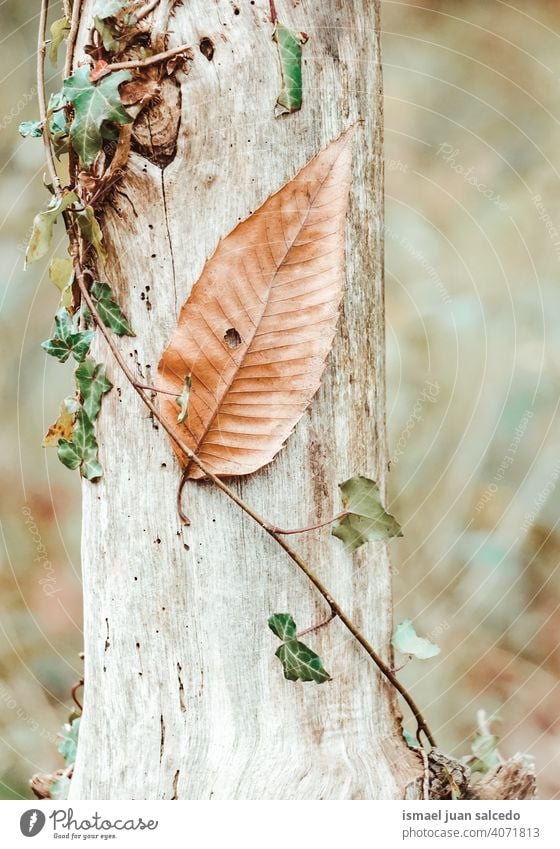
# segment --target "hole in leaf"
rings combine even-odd
[[[208,61],[212,61],[214,54],[214,45],[210,38],[205,37],[201,39],[199,44],[200,52],[206,57]]]
[[[229,348],[234,349],[238,347],[242,342],[241,336],[235,328],[229,328],[224,335],[224,340]]]

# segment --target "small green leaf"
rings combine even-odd
[[[301,642],[294,639],[284,643],[279,647],[275,654],[282,663],[285,678],[294,681],[300,680],[304,682],[313,681],[318,684],[331,680],[330,676],[324,668],[321,658]]]
[[[72,304],[72,285],[74,277],[73,264],[70,258],[65,258],[53,257],[49,265],[49,277],[51,281],[61,293],[61,298],[60,305],[67,308]]]
[[[50,799],[55,800],[67,800],[68,798],[71,782],[67,776],[63,776],[52,784],[49,791]]]
[[[19,133],[22,137],[27,138],[25,137],[42,138],[42,125],[40,121],[24,121],[19,126]]]
[[[94,15],[103,20],[107,19],[107,18],[116,16],[121,11],[129,5],[129,0],[98,0],[94,7]]]
[[[126,71],[115,72],[104,77],[97,83],[91,83],[89,65],[76,70],[73,76],[64,81],[63,94],[73,103],[75,115],[71,127],[70,134],[73,148],[85,165],[91,165],[103,145],[103,123],[112,122],[120,125],[131,123],[133,119],[126,111],[121,101],[118,89],[121,84],[131,79],[130,73]]]
[[[293,639],[296,637],[297,627],[293,617],[289,614],[282,613],[272,614],[268,621],[268,626],[278,638],[284,641]]]
[[[433,642],[416,634],[412,621],[407,619],[402,622],[397,626],[392,639],[392,643],[395,649],[402,654],[413,656],[421,660],[432,658],[440,653],[440,648]]]
[[[181,395],[176,398],[176,402],[180,409],[180,411],[177,419],[177,423],[181,424],[185,421],[188,414],[188,406],[192,381],[191,376],[187,375],[184,379],[184,387]]]
[[[414,749],[419,749],[419,744],[416,738],[407,731],[403,729],[403,737],[408,747]]]
[[[120,43],[116,38],[110,23],[103,19],[96,16],[94,19],[94,23],[95,29],[100,33],[105,51],[109,53],[114,53],[118,51],[120,47]]]
[[[307,37],[304,33],[293,32],[278,22],[273,35],[273,40],[277,43],[282,75],[282,88],[277,100],[276,109],[276,116],[295,112],[301,109],[302,101],[302,46],[307,41]]]
[[[52,24],[50,28],[51,36],[51,43],[49,53],[49,59],[52,65],[56,66],[58,62],[58,53],[60,46],[70,33],[70,21],[65,16]]]
[[[69,129],[64,107],[67,102],[62,92],[58,92],[51,95],[48,106],[47,115],[47,127],[57,158],[60,159],[60,156],[69,152]]]
[[[76,415],[80,406],[75,397],[68,397],[61,402],[59,416],[55,423],[49,429],[42,442],[42,447],[57,447],[60,439],[72,440],[73,430]]]
[[[66,309],[62,307],[55,316],[55,333],[52,338],[42,343],[42,348],[50,355],[58,359],[62,363],[66,362],[71,354],[77,362],[81,362],[87,354],[93,338],[93,330],[80,331],[76,326],[74,321]]]
[[[96,363],[94,359],[88,357],[76,368],[75,375],[76,383],[81,394],[83,408],[91,422],[95,421],[99,413],[100,408],[103,395],[110,391],[112,385],[106,376],[106,366],[101,363]]]
[[[78,201],[77,195],[73,192],[68,192],[61,198],[53,198],[48,206],[47,210],[37,214],[34,219],[32,233],[26,254],[26,266],[27,266],[37,261],[47,254],[51,244],[55,222],[60,214],[70,206]]]
[[[103,244],[103,235],[99,223],[96,218],[94,210],[91,206],[87,206],[84,210],[77,213],[76,218],[81,234],[86,241],[95,251],[101,260],[105,260],[106,254]]]
[[[469,766],[472,772],[485,773],[502,763],[502,759],[498,751],[499,737],[492,734],[483,734],[477,733],[474,738],[471,744],[473,759],[469,759]]]
[[[98,446],[94,431],[94,427],[84,410],[80,409],[77,414],[72,440],[60,439],[57,456],[64,465],[73,470],[79,468],[82,476],[92,482],[103,476],[103,471],[98,461]]]
[[[332,534],[342,540],[349,550],[353,551],[369,541],[378,540],[384,540],[394,537],[402,536],[401,528],[395,518],[386,512],[382,505],[380,492],[376,482],[363,476],[354,476],[339,486],[346,515],[333,524]]]
[[[111,288],[108,284],[97,281],[95,281],[91,288],[91,294],[103,323],[113,331],[117,336],[135,336],[126,318],[113,296]]]
[[[75,764],[78,741],[80,722],[79,717],[70,724],[66,723],[61,731],[59,735],[60,741],[58,746],[58,750],[63,757],[68,765]]]

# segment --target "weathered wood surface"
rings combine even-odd
[[[420,767],[402,741],[393,695],[369,659],[337,621],[307,640],[324,658],[334,681],[323,686],[286,682],[274,653],[278,643],[265,624],[272,611],[291,611],[302,628],[326,616],[325,605],[277,545],[210,484],[191,483],[185,490],[185,507],[193,526],[182,529],[174,507],[179,470],[169,443],[111,362],[114,391],[106,399],[99,423],[103,482],[83,489],[83,572],[85,615],[85,711],[71,797],[97,799],[359,799],[416,797]],[[192,43],[194,60],[182,83],[182,112],[176,156],[164,170],[136,153],[104,224],[111,253],[107,271],[138,336],[119,342],[143,382],[150,382],[183,302],[219,240],[299,170],[318,151],[359,118],[364,120],[356,134],[347,245],[347,290],[336,343],[320,391],[286,447],[269,467],[232,485],[264,515],[281,526],[300,527],[338,512],[337,484],[358,471],[383,481],[387,465],[385,439],[382,209],[382,118],[378,4],[367,0],[277,0],[281,21],[311,36],[304,50],[304,105],[301,113],[279,119],[272,117],[281,79],[267,1],[187,0],[172,18],[171,44]],[[384,548],[370,545],[351,557],[325,529],[293,540],[385,658],[389,656],[391,625],[390,567]],[[215,45],[211,62],[198,46],[205,37]],[[93,2],[85,0],[81,33],[90,21]],[[166,12],[163,0],[152,25],[158,28]],[[96,354],[111,361],[101,341]]]

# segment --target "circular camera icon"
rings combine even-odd
[[[20,819],[20,830],[23,835],[29,837],[33,837],[39,834],[45,825],[46,819],[45,815],[40,809],[32,809],[25,812]]]

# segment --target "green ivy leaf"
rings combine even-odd
[[[51,43],[49,53],[49,59],[52,65],[56,66],[58,62],[58,52],[61,44],[68,36],[70,32],[70,21],[65,17],[57,20],[50,26],[51,38]]]
[[[64,725],[59,735],[60,741],[58,746],[58,750],[65,760],[67,765],[75,764],[78,741],[80,722],[79,716],[71,724],[67,723]]]
[[[26,267],[40,259],[47,254],[51,244],[55,222],[60,214],[64,212],[67,208],[78,201],[77,195],[73,192],[68,192],[61,198],[53,198],[46,210],[36,215],[34,219],[32,233],[26,253]]]
[[[392,639],[392,643],[395,649],[402,654],[413,656],[421,660],[428,659],[437,655],[440,653],[440,648],[433,642],[417,635],[411,620],[407,619],[402,622],[397,626]]]
[[[302,101],[302,46],[307,41],[307,37],[304,33],[293,32],[278,22],[273,35],[273,39],[277,43],[282,75],[282,88],[277,100],[276,109],[276,116],[292,113],[301,109]]]
[[[80,331],[76,327],[72,318],[66,309],[62,307],[55,316],[55,333],[52,338],[42,343],[42,348],[50,355],[56,358],[62,363],[66,362],[71,354],[77,362],[81,362],[87,354],[93,338],[93,330]]]
[[[101,260],[105,260],[106,254],[103,244],[103,235],[99,223],[96,218],[92,206],[88,206],[84,209],[76,214],[76,218],[81,234],[86,241],[95,251]]]
[[[60,160],[60,156],[69,152],[69,129],[64,108],[67,102],[61,91],[50,95],[47,113],[47,126],[56,156]]]
[[[103,145],[103,123],[112,122],[120,125],[131,123],[133,119],[123,107],[118,90],[121,84],[131,79],[130,73],[126,71],[115,72],[103,77],[97,84],[90,81],[90,68],[85,66],[76,70],[73,76],[64,81],[63,93],[74,106],[75,116],[71,126],[70,134],[73,148],[85,165],[91,165]]]
[[[277,637],[283,641],[294,639],[296,637],[297,627],[293,617],[289,614],[282,613],[272,614],[268,621],[268,625],[269,627]]]
[[[297,640],[291,640],[282,644],[277,650],[275,655],[282,663],[285,678],[292,681],[300,680],[304,682],[313,681],[318,684],[331,680],[330,676],[324,668],[321,658],[301,642]]]
[[[67,800],[68,798],[71,782],[67,776],[63,776],[52,784],[49,793],[51,800]]]
[[[268,625],[275,635],[284,641],[274,654],[282,663],[285,678],[294,681],[300,680],[304,682],[313,681],[319,684],[331,680],[330,676],[324,667],[321,658],[304,644],[296,639],[297,627],[293,618],[290,614],[282,613],[272,614],[268,621]]]
[[[184,379],[184,387],[181,395],[176,398],[176,402],[180,409],[177,421],[180,424],[184,423],[188,414],[188,406],[192,381],[191,376],[187,375]]]
[[[40,121],[24,121],[19,126],[19,133],[22,137],[27,138],[27,137],[40,138],[42,137],[42,125]]]
[[[98,0],[94,7],[94,15],[103,20],[115,16],[129,4],[129,0]]]
[[[103,395],[110,391],[113,386],[106,376],[106,366],[101,363],[96,363],[94,359],[88,357],[76,368],[75,375],[76,383],[81,394],[83,408],[91,422],[95,421],[99,413],[100,408]]]
[[[98,444],[95,436],[93,424],[83,409],[77,412],[72,440],[61,439],[58,448],[58,456],[61,462],[68,468],[72,470],[79,468],[82,476],[92,482],[102,477],[103,471],[98,461]]]
[[[342,540],[350,551],[354,551],[368,541],[381,540],[402,536],[402,530],[395,518],[386,512],[382,505],[380,492],[376,482],[363,476],[355,476],[340,485],[342,500],[347,515],[335,522],[331,534]]]
[[[61,402],[59,416],[56,421],[49,429],[42,442],[42,447],[57,447],[61,439],[72,440],[75,417],[80,407],[79,402],[73,397],[67,397]]]
[[[49,267],[49,277],[51,281],[61,293],[61,298],[60,305],[67,308],[72,304],[72,285],[74,277],[73,262],[68,258],[62,258],[54,256],[51,260]]]
[[[135,336],[126,318],[113,296],[111,288],[108,284],[97,281],[95,281],[91,288],[91,294],[103,323],[113,331],[117,336]]]

